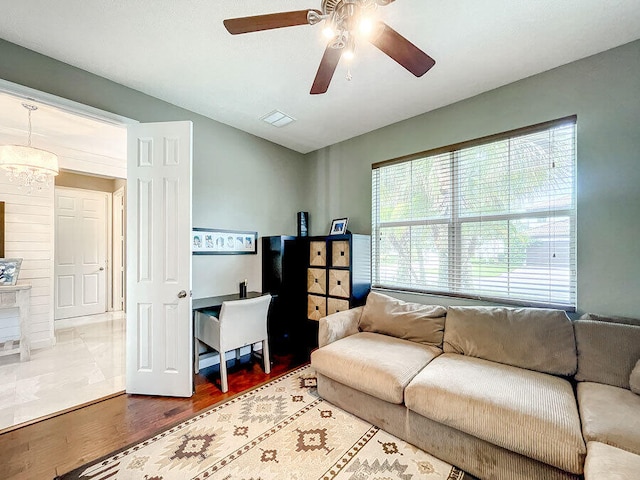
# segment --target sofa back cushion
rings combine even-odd
[[[461,354],[546,373],[561,375],[573,375],[576,371],[577,365],[576,346],[572,324],[565,312],[560,310],[528,308],[484,307],[449,307],[444,337],[444,351]]]
[[[442,346],[445,319],[447,311],[444,306],[427,305],[405,302],[389,296],[371,291],[368,296],[360,319],[359,328],[363,331],[383,334],[415,342],[438,347]]]
[[[579,319],[591,320],[595,320],[604,322],[617,323],[632,325],[640,326],[640,319],[633,318],[629,317],[615,316],[608,316],[592,313],[584,313]]]
[[[638,360],[633,369],[630,375],[629,384],[630,382],[630,387],[631,391],[640,396],[640,360]]]
[[[601,383],[628,389],[630,388],[629,378],[635,364],[640,358],[640,326],[589,320],[577,320],[574,325],[578,354],[578,370],[575,378],[579,381],[587,381]]]

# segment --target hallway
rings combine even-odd
[[[32,351],[31,361],[20,363],[18,355],[0,357],[0,430],[59,412],[125,390],[125,317],[124,312],[108,312],[104,314],[55,321],[55,347]]]

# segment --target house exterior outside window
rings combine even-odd
[[[447,295],[528,306],[546,306],[575,310],[576,299],[576,117],[570,117],[457,145],[372,165],[372,227],[373,285],[380,288]]]

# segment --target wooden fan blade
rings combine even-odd
[[[425,53],[404,37],[381,21],[378,28],[379,34],[370,40],[371,43],[417,77],[420,77],[435,65],[435,60]]]
[[[328,45],[326,48],[310,92],[313,95],[326,93],[342,54],[343,49],[335,49]]]
[[[299,11],[283,12],[279,13],[229,19],[224,20],[223,23],[228,32],[234,35],[239,34],[293,26],[309,24],[307,15],[309,11],[314,11],[321,15],[321,11],[308,9]]]

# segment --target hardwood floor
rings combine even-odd
[[[49,480],[128,445],[144,439],[169,426],[188,419],[198,412],[302,365],[304,361],[291,355],[273,355],[271,373],[266,376],[259,362],[251,362],[248,355],[241,359],[240,365],[234,365],[233,361],[228,362],[229,372],[229,392],[223,394],[219,388],[219,366],[202,369],[196,377],[196,393],[190,398],[153,397],[125,394],[0,435],[0,480]]]

